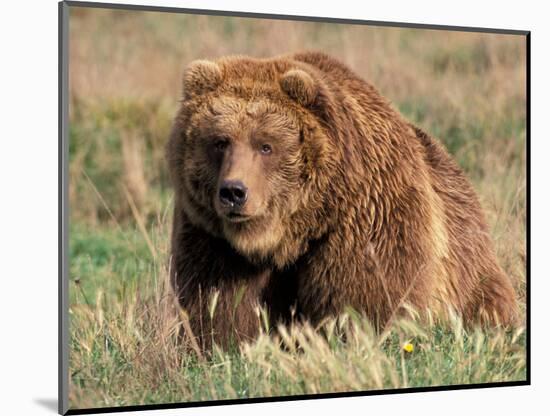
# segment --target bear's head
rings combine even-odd
[[[323,206],[321,189],[326,186],[330,173],[331,142],[323,125],[323,114],[327,99],[326,88],[313,69],[302,63],[286,58],[260,60],[243,57],[229,57],[215,62],[201,60],[192,62],[184,72],[184,92],[179,113],[175,121],[168,149],[171,174],[177,191],[176,196],[189,221],[214,235],[225,239],[240,253],[253,261],[273,260],[281,266],[298,255],[305,240],[319,233],[320,224],[315,224],[319,216],[314,212]]]

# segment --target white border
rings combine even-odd
[[[1,23],[1,126],[0,175],[2,195],[0,225],[2,246],[1,291],[2,343],[2,414],[55,414],[57,389],[57,207],[57,2],[53,0],[6,1],[2,6]],[[292,413],[334,414],[349,413],[447,415],[482,414],[514,415],[522,413],[541,414],[548,410],[549,372],[547,350],[550,346],[546,305],[550,291],[546,257],[549,209],[547,176],[550,138],[546,130],[548,82],[550,71],[548,48],[549,41],[548,14],[544,2],[462,1],[388,1],[367,3],[348,0],[333,2],[280,0],[262,3],[242,0],[211,1],[142,0],[130,3],[164,6],[304,15],[387,21],[514,29],[532,31],[532,239],[532,386],[461,391],[421,393],[398,395],[171,410],[142,413],[149,415],[246,415]]]

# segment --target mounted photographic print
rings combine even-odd
[[[60,5],[60,413],[69,414],[306,399],[529,384],[529,32],[349,20],[62,1]]]

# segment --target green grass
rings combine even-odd
[[[376,334],[367,322],[355,314],[344,315],[343,319],[330,321],[317,331],[307,326],[278,330],[268,335],[264,332],[256,342],[225,352],[218,349],[209,357],[199,357],[178,342],[178,329],[181,324],[174,307],[174,301],[166,284],[165,251],[159,251],[155,260],[137,230],[101,228],[92,230],[75,227],[70,234],[71,260],[70,354],[71,382],[71,403],[77,407],[115,406],[336,392],[526,380],[525,334],[522,328],[509,332],[498,330],[463,329],[459,320],[450,324],[420,323],[413,318],[397,321],[383,334]],[[160,226],[152,229],[151,238],[162,237]],[[415,349],[410,353],[403,350],[404,343],[411,343]],[[158,248],[168,248],[164,239],[155,243]]]
[[[525,43],[521,37],[487,34],[260,20],[71,8],[69,191],[70,219],[70,408],[80,408],[254,397],[524,380],[526,376],[525,337],[522,327],[508,333],[498,330],[463,329],[458,321],[447,324],[418,322],[413,318],[397,322],[381,334],[374,333],[367,322],[353,314],[329,322],[317,331],[303,326],[262,335],[256,342],[225,352],[216,350],[210,358],[196,356],[177,342],[181,319],[167,281],[172,197],[163,151],[181,92],[181,69],[192,60],[238,53],[263,56],[315,48],[339,58],[372,84],[410,120],[442,141],[473,182],[485,211],[500,263],[517,289],[522,310],[525,306],[525,225],[526,218],[525,179]],[[409,341],[415,350],[409,354],[401,347]]]
[[[70,280],[75,290],[70,291],[70,303],[76,303],[81,295],[83,303],[95,306],[95,297],[99,289],[112,294],[119,300],[123,300],[129,290],[135,289],[137,283],[147,274],[152,272],[153,265],[151,255],[141,235],[135,231],[128,229],[123,230],[106,228],[100,231],[76,225],[72,225],[70,231],[69,255],[71,259]]]

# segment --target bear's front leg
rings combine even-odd
[[[175,229],[172,242],[173,248],[171,263],[171,282],[181,306],[188,315],[191,334],[186,333],[185,338],[194,337],[202,351],[210,350],[213,344],[226,348],[235,343],[253,339],[258,333],[260,328],[259,307],[262,301],[262,294],[271,277],[271,271],[252,264],[237,252],[224,240],[217,238],[190,224],[185,223]]]
[[[358,238],[354,239],[335,233],[321,240],[311,243],[308,251],[298,264],[298,286],[297,293],[300,315],[315,326],[321,323],[325,318],[336,317],[345,312],[349,308],[367,317],[374,327],[379,329],[384,327],[395,308],[400,295],[396,290],[396,285],[385,284],[385,275],[381,270],[380,263],[375,255],[373,247],[370,241]]]

